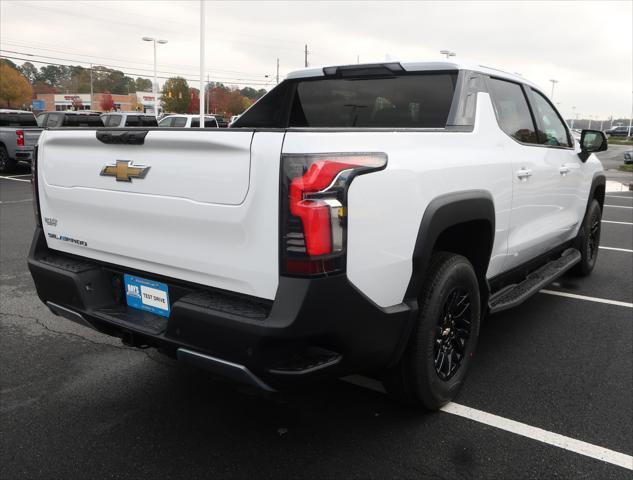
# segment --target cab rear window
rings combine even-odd
[[[37,122],[34,114],[24,113],[25,114],[7,113],[0,113],[0,127],[38,127]]]
[[[104,127],[101,117],[98,115],[64,115],[63,126],[70,127]]]
[[[435,73],[428,74],[398,76],[383,78],[345,78],[323,79],[300,82],[297,87],[292,106],[289,127],[331,127],[400,128],[445,128],[454,93],[457,73]]]
[[[266,127],[367,128],[442,128],[446,126],[454,95],[458,71],[446,71],[382,76],[338,77],[331,78],[324,77],[284,81],[250,108],[234,123],[233,127]]]

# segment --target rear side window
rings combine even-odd
[[[34,114],[24,113],[0,113],[0,127],[37,127],[37,122],[35,118]]]
[[[185,127],[187,122],[187,118],[185,117],[175,117],[173,120],[171,127]]]
[[[146,127],[154,127],[159,126],[157,122],[156,117],[152,116],[141,116],[137,117],[139,121],[139,126]]]
[[[64,115],[63,126],[72,127],[102,127],[104,126],[100,116],[98,115],[80,115]]]
[[[567,130],[559,116],[546,98],[539,92],[532,90],[532,94],[534,111],[538,126],[538,135],[540,144],[556,146],[571,147],[570,142],[568,137]]]
[[[173,117],[168,117],[170,118],[165,118],[159,122],[159,127],[171,127],[174,119]]]
[[[215,119],[213,119],[205,118],[204,124],[205,128],[216,128],[219,126],[218,125]],[[191,127],[194,128],[199,128],[200,125],[199,118],[193,118],[191,122]]]
[[[521,142],[528,143],[538,143],[534,125],[525,95],[520,85],[512,82],[491,78],[489,81],[493,103],[501,129],[510,136]]]
[[[105,115],[107,116],[101,117],[103,122],[105,126],[119,126],[121,121],[122,116],[120,115]]]
[[[60,114],[49,114],[48,118],[46,122],[46,127],[53,127],[51,128],[60,127],[62,124],[62,115]]]
[[[455,89],[457,73],[438,73],[377,78],[337,78],[302,81],[298,83],[290,115],[289,127],[354,127],[377,128],[445,128]]]

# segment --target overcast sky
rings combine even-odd
[[[390,1],[372,2],[207,2],[206,60],[209,79],[235,85],[249,84],[257,88],[270,88],[274,83],[276,58],[280,59],[281,76],[304,65],[304,44],[308,44],[310,65],[329,65],[383,61],[387,55],[394,59],[441,58],[440,49],[451,49],[458,57],[520,74],[538,84],[549,94],[551,90],[550,78],[558,80],[553,98],[565,116],[571,117],[573,109],[582,115],[630,117],[632,108],[633,72],[633,1],[621,1],[443,2],[424,1],[404,3]],[[2,0],[0,4],[0,46],[3,55],[67,64],[100,64],[116,67],[134,76],[152,76],[152,44],[140,40],[145,35],[167,39],[170,43],[159,46],[159,75],[167,77],[178,74],[192,80],[189,84],[195,87],[199,72],[199,1],[48,1]],[[40,55],[26,58],[25,53]]]

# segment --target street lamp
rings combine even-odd
[[[554,98],[554,88],[556,83],[558,83],[558,80],[554,79],[551,79],[549,80],[552,84],[551,97],[550,95],[552,102]]]
[[[154,107],[154,113],[155,117],[158,117],[158,92],[157,69],[157,49],[156,44],[165,44],[169,41],[161,39],[157,39],[150,37],[145,36],[141,38],[144,41],[153,42],[154,50],[154,80],[153,85]]]
[[[572,119],[571,128],[573,131],[574,127],[574,119],[576,106],[572,106]]]
[[[447,60],[450,57],[456,56],[456,53],[448,50],[441,50],[440,53],[446,56]]]

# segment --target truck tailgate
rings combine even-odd
[[[255,133],[250,131],[206,130],[177,131],[156,129],[150,130],[141,145],[106,144],[98,141],[94,130],[53,130],[42,133],[38,162],[39,196],[44,228],[50,248],[134,269],[265,298],[274,298],[277,285],[277,233],[279,162],[283,132]]]

